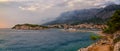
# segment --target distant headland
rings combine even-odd
[[[39,30],[48,29],[50,27],[40,25],[34,24],[18,24],[13,27],[12,28],[12,29],[23,30]]]
[[[42,26],[44,25],[31,24],[18,24],[13,27],[12,28],[12,29],[23,30],[40,30],[53,28],[62,29],[71,29],[69,28],[76,29],[84,29],[82,28],[87,29],[102,29],[108,26],[101,24],[82,24],[74,25],[64,24],[60,24],[50,25]]]

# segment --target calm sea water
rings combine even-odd
[[[88,46],[89,45],[94,42],[90,39],[90,37],[91,33],[87,32],[65,32],[58,29],[41,30],[35,30],[37,31],[33,30],[18,30],[4,29],[0,29],[0,51],[77,51],[79,48]]]

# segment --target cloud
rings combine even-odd
[[[53,7],[55,5],[51,3],[47,3],[37,2],[26,2],[26,4],[24,4],[18,7],[20,9],[26,11],[41,11],[41,12],[45,10]]]
[[[31,6],[25,7],[20,6],[18,7],[22,10],[32,11],[36,11],[39,7],[35,6]]]
[[[51,21],[52,19],[53,21],[55,17],[56,18],[62,13],[68,11],[79,9],[93,8],[100,7],[105,7],[105,6],[110,4],[113,3],[120,3],[120,1],[118,0],[0,0],[0,12],[1,10],[0,16],[1,20],[0,18],[0,25],[4,23],[4,25],[9,25],[9,27],[16,24],[23,23],[27,23],[40,24]]]
[[[33,1],[31,0],[0,0],[0,2],[16,2],[27,1]]]
[[[27,1],[34,1],[32,0],[0,0],[0,2],[16,2]]]
[[[2,1],[6,1],[9,2],[7,1],[12,2],[17,2],[22,4],[17,7],[20,9],[26,11],[38,11],[38,10],[42,12],[48,9],[58,8],[58,7],[62,9],[64,8],[70,10],[81,9],[88,8],[92,7],[90,8],[95,7],[102,7],[108,4],[109,3],[113,2],[116,3],[120,3],[115,1],[120,1],[118,0],[50,0],[52,1],[48,0],[4,0]]]

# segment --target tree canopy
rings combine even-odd
[[[109,33],[114,33],[119,30],[120,30],[120,10],[119,10],[115,11],[115,12],[112,17],[111,17],[107,23],[107,27],[108,26],[105,30],[104,28],[104,32]]]

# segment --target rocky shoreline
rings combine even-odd
[[[120,31],[118,31],[118,32],[114,33],[114,35],[111,36],[111,35],[106,35],[106,34],[102,33],[103,35],[101,35],[102,36],[102,39],[99,40],[99,41],[85,48],[82,48],[77,51],[120,51],[120,41],[119,41],[120,39],[119,39],[120,38]],[[116,39],[117,39],[117,42],[116,42]],[[101,34],[101,33],[100,34]]]
[[[103,37],[97,42],[85,48],[82,48],[77,51],[120,51],[120,10],[119,10],[115,11],[115,12],[111,18],[106,22],[107,27],[104,29],[103,28],[103,33],[101,33],[105,36],[101,36]]]
[[[67,29],[71,28],[78,29],[84,28],[89,29],[103,29],[108,26],[104,25],[105,24],[80,24],[76,25],[64,24],[56,24],[54,25],[48,25],[48,27],[55,28],[60,28]]]

